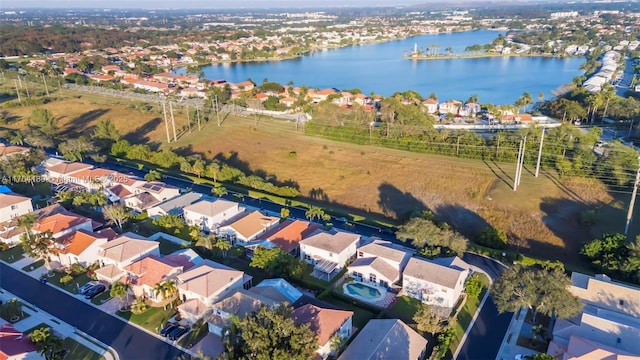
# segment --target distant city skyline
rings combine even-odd
[[[239,1],[217,0],[185,0],[178,2],[171,2],[164,0],[113,0],[108,2],[89,0],[58,0],[54,1],[32,0],[2,0],[0,9],[23,8],[114,8],[171,9],[222,9],[269,8],[309,8],[332,7],[367,7],[390,6],[406,6],[436,2],[440,3],[444,1],[428,0],[328,0],[320,2],[309,0],[243,0]]]

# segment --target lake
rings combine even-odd
[[[284,84],[293,81],[296,86],[305,85],[311,88],[331,88],[344,89],[359,88],[366,94],[373,92],[387,96],[397,91],[416,90],[424,97],[434,92],[441,101],[449,99],[465,100],[473,94],[478,95],[480,102],[489,102],[497,104],[511,104],[525,92],[529,92],[535,101],[541,91],[548,98],[553,96],[550,92],[581,74],[579,67],[584,62],[584,58],[499,57],[428,60],[412,60],[402,57],[414,49],[414,44],[423,49],[431,45],[439,45],[442,54],[448,46],[456,53],[462,52],[469,45],[490,43],[499,33],[494,31],[481,30],[468,32],[426,35],[378,44],[362,45],[330,50],[324,50],[292,60],[254,63],[219,64],[203,67],[206,79],[224,79],[231,82],[241,82],[250,78],[259,85],[265,78]],[[185,71],[181,68],[178,73]]]

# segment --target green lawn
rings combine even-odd
[[[68,349],[70,353],[65,357],[69,359],[80,360],[105,360],[105,357],[97,353],[80,343],[71,338],[68,337],[63,340],[63,348]]]
[[[45,261],[41,259],[36,261],[35,262],[30,264],[23,267],[22,270],[28,272],[32,271],[44,265]]]
[[[131,322],[139,325],[150,331],[157,333],[164,326],[168,319],[172,317],[176,312],[172,309],[166,311],[161,307],[150,307],[148,310],[141,314],[134,314],[130,311],[124,312],[117,312],[117,315]]]
[[[92,303],[96,305],[101,305],[103,304],[110,299],[111,299],[110,293],[110,289],[108,287],[106,290],[97,296],[92,299],[91,300]]]
[[[17,301],[20,305],[20,311],[14,311],[10,309],[10,301],[8,301],[1,305],[0,306],[0,318],[1,318],[8,322],[14,317],[19,318],[14,323],[24,319],[30,316],[29,314],[25,312],[21,309],[24,305],[21,301]]]
[[[395,302],[390,309],[391,311],[395,313],[405,322],[410,323],[414,323],[413,318],[414,314],[418,311],[422,304],[419,300],[406,296],[395,297],[397,298]]]
[[[480,303],[489,286],[489,279],[483,274],[477,273],[484,287],[481,294],[478,298],[467,298],[466,302],[456,318],[456,321],[454,322],[455,336],[451,343],[450,348],[451,352],[454,353],[471,321],[478,309]]]
[[[185,249],[186,248],[181,245],[177,244],[163,238],[158,238],[159,246],[159,250],[162,255],[167,255],[179,250]]]
[[[4,251],[0,251],[0,259],[8,263],[13,263],[23,258],[24,254],[24,252],[21,246],[17,245]]]
[[[86,276],[86,272],[75,276],[72,275],[73,279],[70,283],[64,285],[59,282],[61,278],[67,275],[65,272],[55,271],[53,277],[47,278],[48,282],[58,287],[74,294],[76,294],[78,288],[91,280],[90,278]]]

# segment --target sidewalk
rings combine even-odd
[[[500,348],[496,357],[497,360],[508,360],[515,359],[515,355],[534,355],[539,352],[517,345],[517,341],[524,325],[527,312],[527,309],[519,309],[513,316]]]
[[[23,312],[29,314],[30,316],[14,324],[16,330],[23,332],[43,323],[51,327],[53,331],[59,334],[64,338],[70,338],[97,353],[101,355],[107,360],[120,360],[117,352],[109,347],[108,345],[104,344],[55,317],[39,309],[32,310],[33,305],[15,296],[2,288],[0,291],[0,300],[5,302],[11,299],[16,298],[29,306],[23,306]],[[0,318],[0,322],[5,321]]]

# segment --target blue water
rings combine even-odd
[[[433,91],[441,100],[452,99],[466,100],[473,94],[478,95],[480,102],[490,102],[498,104],[511,104],[526,91],[536,100],[540,91],[548,98],[552,96],[551,91],[566,83],[570,83],[573,78],[581,74],[579,67],[585,60],[581,58],[557,59],[553,58],[505,57],[430,60],[416,61],[403,58],[416,44],[423,49],[431,45],[439,45],[442,54],[448,46],[456,53],[462,52],[467,45],[490,43],[499,33],[494,31],[481,30],[469,32],[418,36],[411,38],[384,43],[349,47],[317,52],[298,59],[274,62],[212,65],[202,68],[207,79],[225,79],[231,82],[240,82],[250,78],[258,84],[265,79],[285,84],[292,80],[296,86],[303,85],[313,88],[324,88],[333,87],[339,89],[359,88],[366,94],[373,92],[387,96],[397,91],[416,90],[425,98]]]
[[[379,290],[370,287],[363,284],[357,283],[353,284],[347,284],[346,287],[349,293],[353,295],[358,295],[365,298],[369,299],[373,299],[382,296]]]

